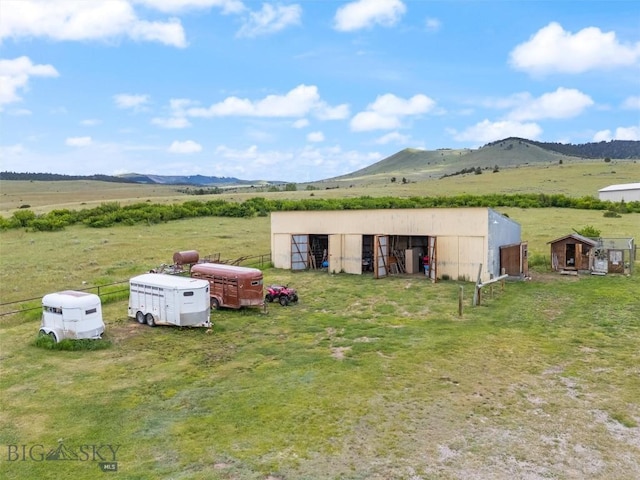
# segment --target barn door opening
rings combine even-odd
[[[308,235],[291,235],[291,270],[304,270],[308,268],[309,252],[309,239]]]
[[[389,262],[389,237],[385,235],[374,235],[374,278],[380,278],[388,276],[389,272],[388,268]]]
[[[372,235],[362,235],[362,272],[374,272],[374,243]]]

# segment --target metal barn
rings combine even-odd
[[[619,202],[623,201],[625,202],[640,201],[640,183],[630,183],[626,184],[611,185],[601,189],[598,191],[600,200],[605,201]]]
[[[465,208],[391,209],[325,211],[291,211],[271,213],[271,256],[275,268],[298,270],[326,267],[330,272],[357,274],[371,272],[376,278],[398,273],[428,275],[431,280],[446,278],[476,281],[482,264],[481,280],[486,281],[501,274],[501,246],[521,245],[521,228],[518,223],[490,208]],[[526,246],[523,260],[526,266]]]

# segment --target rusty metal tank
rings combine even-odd
[[[174,264],[179,265],[183,265],[194,264],[198,263],[199,259],[199,252],[195,250],[190,250],[186,251],[175,252],[173,255],[173,260]]]

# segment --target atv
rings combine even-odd
[[[277,285],[271,285],[267,287],[267,293],[265,296],[265,301],[270,303],[275,301],[279,302],[281,306],[286,306],[290,303],[294,303],[298,302],[298,296],[296,290],[287,286]]]

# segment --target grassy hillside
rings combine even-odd
[[[355,179],[300,184],[297,191],[271,191],[267,188],[240,188],[217,195],[194,196],[181,193],[176,186],[119,184],[90,181],[54,182],[1,181],[0,214],[6,218],[25,205],[37,213],[44,213],[53,209],[75,209],[96,207],[102,203],[116,201],[123,205],[148,201],[156,203],[179,203],[190,200],[222,199],[243,201],[258,196],[270,198],[328,198],[374,196],[394,196],[403,197],[433,195],[508,193],[560,193],[572,197],[597,196],[598,190],[608,185],[640,181],[640,161],[630,160],[614,160],[608,163],[601,161],[584,161],[575,159],[565,162],[503,168],[493,174],[493,167],[478,175],[472,173],[444,178],[422,179],[422,173],[414,174],[410,169],[368,175]],[[407,183],[402,183],[402,177],[407,178]]]
[[[450,175],[465,169],[475,168],[486,169],[520,167],[531,165],[541,166],[585,160],[578,157],[567,156],[520,139],[512,138],[490,144],[478,149],[464,149],[460,150],[448,149],[442,149],[434,151],[410,149],[405,149],[368,167],[346,175],[327,180],[327,182],[372,181],[390,176],[407,177],[413,180],[422,180],[439,178],[445,175]]]

